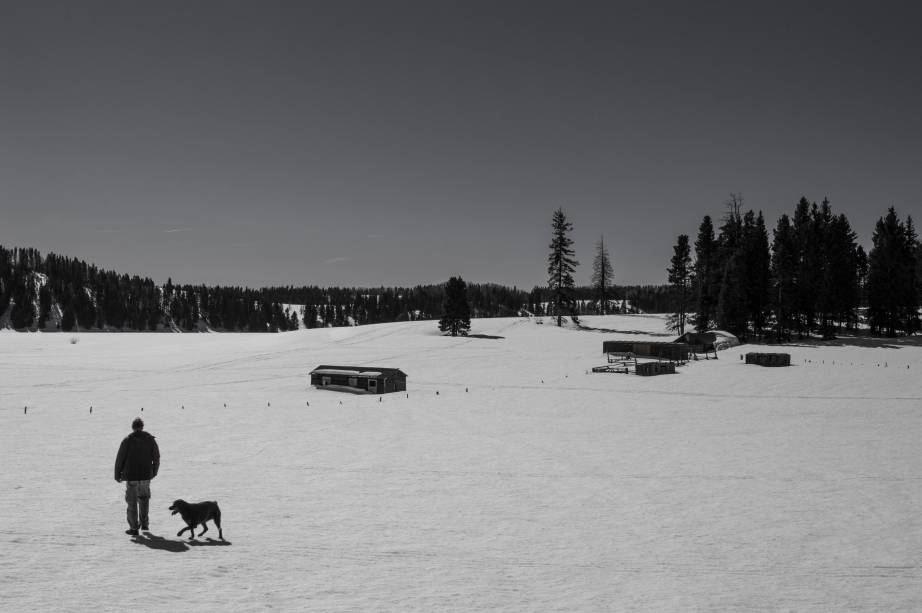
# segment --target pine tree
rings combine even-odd
[[[91,329],[96,322],[96,309],[87,293],[87,288],[83,287],[79,287],[75,294],[74,309],[78,325],[84,329]]]
[[[907,215],[907,220],[905,225],[907,257],[907,265],[906,277],[907,281],[906,294],[906,303],[907,333],[912,334],[922,329],[922,322],[919,317],[920,293],[922,289],[922,262],[920,258],[922,251],[912,217]]]
[[[826,314],[826,324],[822,334],[828,338],[832,337],[832,324],[852,326],[857,320],[857,310],[860,300],[860,293],[858,269],[858,256],[856,236],[844,214],[831,217],[825,232],[824,245],[824,275],[822,309]]]
[[[72,331],[76,323],[76,317],[73,309],[69,303],[64,306],[62,316],[61,329],[66,332]]]
[[[441,332],[448,332],[452,336],[466,336],[470,330],[470,308],[467,296],[467,286],[461,277],[451,277],[444,288],[444,301],[442,307],[442,315],[438,325]]]
[[[305,307],[303,319],[306,328],[311,329],[317,327],[317,320],[318,314],[317,307],[312,304],[307,304]]]
[[[754,217],[752,211],[748,211],[744,217],[742,250],[744,254],[745,266],[745,286],[744,294],[747,316],[752,325],[753,332],[761,338],[767,318],[770,299],[770,256],[767,231],[761,211]]]
[[[816,227],[817,207],[815,203],[811,205],[806,198],[802,197],[796,206],[793,219],[793,228],[796,239],[797,251],[796,287],[793,312],[795,316],[797,332],[800,338],[815,329],[817,305],[817,290],[820,286],[822,266],[820,257],[821,237],[817,236]]]
[[[745,297],[743,289],[745,280],[746,270],[744,255],[741,251],[736,251],[731,256],[725,268],[718,304],[718,324],[720,328],[726,330],[744,340],[747,328],[747,315],[745,305]]]
[[[39,318],[38,325],[39,329],[43,329],[47,326],[47,321],[50,311],[52,299],[52,295],[50,287],[47,284],[42,286],[39,292]]]
[[[859,306],[867,306],[867,283],[869,271],[869,263],[867,254],[862,246],[858,245],[856,249],[856,269],[859,292],[859,297],[858,302]]]
[[[718,240],[718,266],[720,281],[717,304],[716,317],[718,327],[743,337],[747,327],[744,284],[746,277],[746,261],[741,249],[743,238],[743,221],[741,211],[743,203],[742,196],[731,193],[730,198],[725,204],[727,211],[724,217]]]
[[[795,279],[797,263],[797,253],[796,238],[788,216],[784,213],[779,220],[774,233],[771,262],[772,284],[772,308],[775,318],[775,336],[780,341],[789,339],[793,324],[792,317],[793,302],[795,297]]]
[[[873,237],[873,247],[868,257],[869,269],[867,288],[868,294],[868,316],[870,325],[875,332],[894,336],[900,331],[909,331],[913,328],[918,306],[918,298],[912,285],[916,264],[913,255],[913,247],[906,227],[896,214],[895,210],[892,206],[888,211],[887,216],[878,220]]]
[[[611,294],[611,286],[613,277],[613,273],[609,255],[604,245],[604,240],[601,236],[596,246],[596,254],[593,266],[593,273],[591,281],[598,307],[598,312],[603,315],[608,313]]]
[[[553,238],[549,247],[551,252],[548,258],[548,286],[553,307],[553,313],[556,317],[558,326],[562,326],[562,319],[565,312],[571,315],[572,320],[576,321],[576,303],[574,297],[574,289],[575,285],[573,274],[578,263],[573,257],[575,253],[572,247],[573,241],[568,235],[572,230],[572,224],[567,219],[561,207],[554,212],[552,223]]]
[[[688,235],[683,234],[678,236],[670,266],[668,270],[668,281],[675,291],[678,300],[677,309],[670,319],[670,328],[682,335],[685,331],[686,320],[691,291],[692,278],[689,239]]]
[[[720,279],[718,272],[717,243],[715,239],[714,230],[710,216],[705,216],[699,228],[698,235],[695,245],[694,286],[695,296],[695,305],[694,326],[697,331],[702,332],[712,328],[716,321],[716,311]]]

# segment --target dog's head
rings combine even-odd
[[[168,509],[172,511],[171,515],[174,515],[178,513],[181,513],[183,509],[188,507],[188,503],[181,499],[176,499],[173,503]]]

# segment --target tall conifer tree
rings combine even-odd
[[[743,238],[743,221],[741,212],[743,203],[742,195],[731,193],[730,198],[725,204],[727,211],[723,219],[718,240],[718,264],[720,283],[717,302],[716,319],[718,327],[743,337],[746,328],[746,310],[744,285],[746,277],[746,261],[740,249]]]
[[[775,318],[775,337],[779,340],[788,340],[793,324],[792,318],[793,304],[795,297],[795,279],[797,263],[797,251],[796,238],[788,216],[784,213],[779,220],[774,233],[771,259],[772,287],[771,303]]]
[[[596,246],[596,254],[593,266],[592,284],[598,305],[598,310],[600,314],[607,314],[609,309],[609,303],[611,296],[611,286],[613,277],[613,273],[609,255],[604,245],[604,240],[601,236]]]
[[[695,287],[695,305],[694,326],[697,331],[702,332],[711,328],[716,321],[716,309],[719,290],[720,277],[718,273],[718,261],[717,246],[712,222],[710,216],[705,215],[700,225],[695,245],[694,281]]]
[[[890,207],[887,216],[878,220],[873,237],[873,247],[869,255],[868,296],[868,317],[873,331],[894,337],[899,331],[907,332],[913,328],[918,308],[918,297],[913,290],[911,280],[915,273],[915,261],[912,247],[905,224],[896,215],[895,209]]]
[[[677,302],[676,311],[670,318],[669,327],[682,335],[685,331],[686,320],[691,294],[692,275],[689,239],[688,235],[683,234],[678,236],[670,266],[667,270],[668,276],[668,281],[673,288],[675,292]]]
[[[769,310],[770,292],[770,255],[767,232],[761,210],[756,217],[752,211],[748,211],[744,217],[743,240],[741,247],[744,253],[745,265],[745,297],[746,311],[753,330],[757,336],[761,337],[764,330]]]
[[[573,274],[579,262],[573,257],[575,253],[572,247],[573,242],[569,235],[572,230],[572,223],[567,220],[562,208],[558,208],[554,213],[552,221],[552,241],[549,247],[551,251],[548,258],[548,285],[553,312],[558,326],[562,326],[562,318],[566,312],[576,321],[576,304],[574,296],[575,284]]]
[[[467,296],[467,286],[461,277],[451,277],[445,286],[442,317],[439,322],[439,331],[447,332],[452,336],[466,336],[470,330],[470,308]]]

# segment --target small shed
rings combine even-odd
[[[362,366],[341,366],[321,365],[310,372],[311,384],[319,388],[327,388],[356,393],[364,393],[379,394],[402,391],[406,391],[406,382],[407,374],[397,368]]]

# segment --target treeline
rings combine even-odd
[[[159,287],[150,279],[103,270],[79,260],[54,254],[43,256],[35,249],[0,247],[0,321],[8,317],[9,325],[16,329],[58,329],[64,331],[95,329],[145,331],[214,329],[232,331],[282,331],[298,328],[298,314],[284,311],[281,305],[270,301],[259,291],[236,287],[212,287],[168,284]]]
[[[700,331],[713,328],[725,329],[741,337],[753,336],[781,340],[817,334],[830,339],[838,330],[855,328],[862,319],[863,307],[867,306],[865,318],[872,332],[883,335],[910,334],[920,330],[919,308],[922,273],[922,250],[910,216],[904,223],[892,208],[875,225],[871,253],[865,253],[844,214],[834,214],[827,198],[819,205],[801,197],[791,217],[782,214],[769,238],[762,212],[742,211],[742,198],[732,195],[719,228],[715,231],[711,217],[705,216],[698,229],[693,260],[687,234],[679,236],[669,270],[669,282],[681,299],[672,321],[682,322],[687,311],[690,324]]]
[[[445,295],[445,284],[416,286],[412,288],[387,287],[369,288],[272,287],[261,290],[270,300],[281,303],[305,305],[304,322],[306,327],[353,325],[402,321],[438,319],[442,311]],[[512,317],[528,314],[539,316],[550,315],[551,291],[546,287],[537,287],[529,291],[497,284],[482,284],[468,283],[465,289],[472,318]],[[665,312],[675,307],[675,292],[670,286],[614,286],[607,312],[635,313],[640,312]],[[592,287],[575,288],[578,314],[596,314],[601,311]]]
[[[192,331],[208,329],[222,331],[273,332],[296,329],[301,325],[311,328],[439,318],[444,298],[444,285],[423,285],[410,288],[366,288],[272,287],[257,289],[173,284],[171,280],[161,286],[148,279],[101,269],[86,262],[52,253],[44,256],[33,248],[0,248],[0,324],[18,329],[63,330]],[[467,284],[467,294],[473,318],[548,314],[549,289],[540,287],[528,291],[495,284]],[[608,312],[662,312],[674,308],[673,289],[667,286],[615,287]],[[581,315],[599,312],[590,287],[575,289]],[[305,305],[303,311],[286,305]]]

